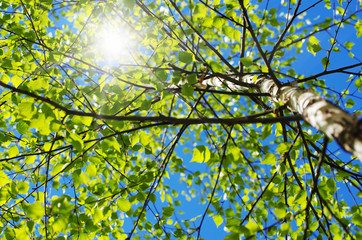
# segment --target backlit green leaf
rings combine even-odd
[[[4,186],[6,184],[10,183],[11,181],[7,175],[2,171],[4,170],[0,170],[0,187]]]
[[[288,141],[287,143],[280,143],[277,148],[276,151],[280,154],[282,154],[288,151],[289,151],[291,145]]]
[[[129,201],[125,199],[119,198],[117,201],[117,205],[120,211],[126,212],[130,210],[131,209],[131,205]]]
[[[19,113],[23,116],[25,120],[30,120],[35,113],[36,112],[32,103],[30,102],[23,102],[18,104],[19,109]]]
[[[262,159],[261,163],[264,164],[268,164],[275,165],[277,160],[277,159],[275,155],[271,153],[267,153],[263,159]]]
[[[74,116],[72,119],[72,121],[76,124],[81,124],[79,125],[84,124],[86,126],[90,126],[93,121],[93,118],[92,117],[84,116]]]
[[[21,134],[26,134],[29,128],[29,124],[23,121],[19,121],[19,123],[17,123],[16,128],[17,131]]]
[[[251,220],[244,226],[249,230],[250,234],[251,235],[255,233],[259,230],[259,228],[258,224]]]
[[[30,121],[30,128],[33,128],[40,132],[40,134],[45,135],[49,135],[51,131],[49,125],[50,127],[50,118],[46,118],[45,114],[41,113],[42,114],[39,114],[37,118],[32,118]]]
[[[60,217],[56,219],[52,226],[54,231],[57,232],[61,232],[65,230],[68,224],[68,220],[67,219],[63,217]]]
[[[217,62],[214,62],[214,61],[210,63],[210,65],[213,71],[216,72],[222,72],[223,70],[223,68],[221,64]]]
[[[307,194],[306,190],[301,190],[294,196],[293,201],[293,203],[294,205],[299,204],[306,201]]]
[[[11,77],[11,81],[15,87],[17,87],[23,82],[22,78],[18,77],[20,76],[14,75]]]
[[[191,161],[192,162],[200,162],[198,163],[206,162],[210,160],[210,156],[211,156],[209,149],[204,146],[197,146],[196,148],[195,146],[193,153],[193,157]]]
[[[205,16],[208,9],[207,6],[204,5],[200,3],[197,3],[195,8],[193,16],[196,18],[203,18]]]
[[[223,223],[223,219],[222,216],[218,215],[213,215],[213,219],[217,227],[218,227]]]
[[[43,217],[44,215],[44,208],[40,202],[35,202],[28,205],[29,204],[24,204],[23,208],[25,213],[28,218],[35,219],[39,219]]]
[[[20,194],[26,194],[29,188],[29,184],[26,182],[19,181],[18,183],[17,181],[17,188]]]
[[[357,79],[356,79],[354,83],[354,84],[357,88],[361,88],[362,86],[362,77]]]
[[[347,49],[351,50],[354,45],[354,43],[349,41],[348,41],[344,43],[344,45]]]
[[[179,60],[184,63],[188,64],[192,62],[193,58],[193,57],[192,53],[188,52],[179,52]]]
[[[337,190],[336,183],[334,179],[333,178],[329,178],[327,181],[327,185],[329,189],[331,194],[334,194]]]
[[[73,146],[77,151],[81,151],[83,149],[84,145],[83,139],[78,135],[73,133],[70,133],[70,136],[71,142]]]
[[[310,36],[308,40],[309,43],[314,44],[319,44],[319,40],[314,36]]]
[[[240,60],[246,68],[247,67],[248,67],[252,65],[253,63],[253,61],[251,57],[243,57],[245,58],[241,58]]]
[[[330,63],[327,57],[325,57],[321,59],[322,64],[324,68],[328,67],[328,66]]]
[[[362,35],[362,20],[358,20],[357,23],[354,24],[356,31],[357,37],[361,37]]]
[[[350,108],[354,106],[355,104],[355,103],[352,99],[348,99],[346,102],[345,106],[347,107],[345,108]]]

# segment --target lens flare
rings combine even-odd
[[[96,51],[96,55],[101,57],[103,61],[110,62],[115,62],[119,61],[123,59],[131,59],[131,49],[133,45],[133,40],[130,33],[125,29],[121,27],[113,27],[107,26],[101,28],[97,35],[97,39],[94,46]]]

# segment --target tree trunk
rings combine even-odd
[[[305,121],[306,121],[312,126],[325,134],[330,138],[335,139],[343,149],[355,155],[358,159],[362,161],[362,121],[358,120],[357,116],[350,114],[324,98],[311,91],[299,87],[291,86],[283,86],[279,89],[271,78],[260,76],[256,79],[251,75],[246,75],[241,78],[242,82],[250,84],[256,84],[262,93],[270,93],[272,101],[277,102],[281,102],[287,105],[292,112],[296,112],[302,115]],[[205,84],[216,87],[221,87],[223,81],[218,78],[212,78],[205,80]],[[232,90],[245,90],[248,88],[231,83],[227,83],[226,86]]]

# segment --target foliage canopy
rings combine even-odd
[[[350,112],[361,113],[361,61],[355,54],[361,51],[362,22],[361,3],[355,0],[288,1],[236,0],[126,0],[62,1],[2,0],[0,4],[0,132],[0,226],[3,239],[196,239],[220,236],[230,239],[362,239],[361,173],[358,160],[344,152],[333,142],[311,127],[298,115],[289,111],[284,102],[272,103],[270,94],[260,92],[257,85],[238,82],[244,74],[265,75],[275,80],[280,86],[288,84],[306,88],[323,96]],[[214,78],[222,79],[219,86],[206,86],[203,81]],[[245,90],[230,89],[228,83],[243,86]]]

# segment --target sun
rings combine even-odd
[[[94,46],[96,54],[96,56],[100,56],[103,61],[110,62],[117,62],[123,59],[131,58],[131,49],[134,44],[134,40],[131,35],[129,31],[128,31],[122,27],[104,26],[99,28]]]

